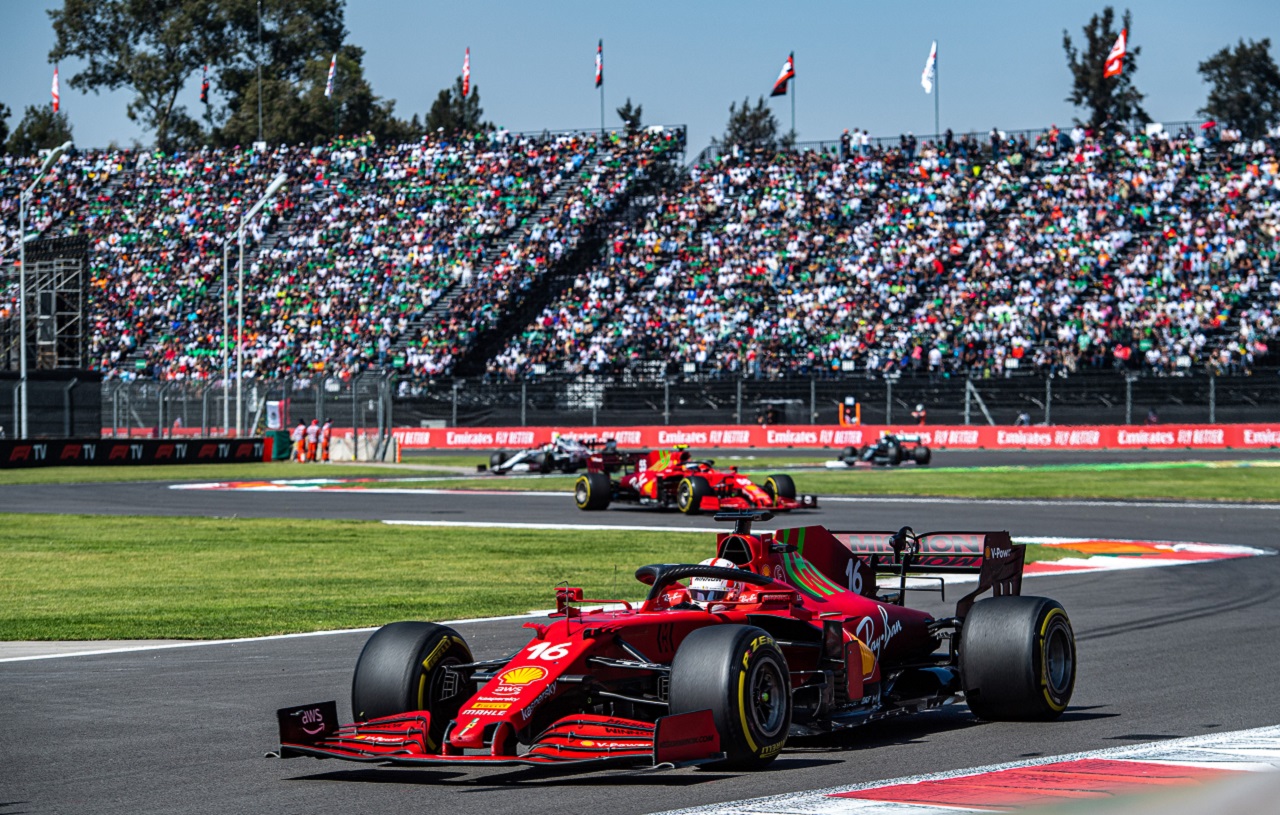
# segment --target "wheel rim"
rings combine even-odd
[[[579,506],[587,504],[589,497],[589,490],[586,483],[580,481],[575,487],[575,499]]]
[[[762,737],[770,739],[779,735],[786,721],[786,693],[781,672],[773,660],[764,660],[756,665],[750,678],[749,687],[749,717]]]
[[[1045,681],[1048,689],[1053,696],[1059,698],[1065,696],[1071,684],[1074,673],[1074,656],[1066,626],[1059,622],[1051,626],[1046,636],[1044,647]]]
[[[687,509],[691,503],[692,499],[691,492],[691,485],[687,482],[681,482],[678,488],[677,499],[677,505],[682,511]]]

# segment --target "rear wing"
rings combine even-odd
[[[894,602],[904,604],[908,577],[912,575],[978,575],[978,586],[957,602],[956,617],[964,618],[977,597],[990,588],[994,596],[1020,595],[1026,546],[1012,543],[1008,531],[974,532],[933,532],[916,535],[907,527],[896,531],[830,531],[820,525],[775,531],[775,540],[785,545],[793,545],[802,557],[833,582],[861,595],[879,599],[878,575],[897,574],[899,586]]]

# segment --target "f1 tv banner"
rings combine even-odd
[[[107,466],[247,462],[261,462],[264,457],[264,438],[243,438],[239,439],[185,439],[163,440],[125,439],[57,440],[0,440],[0,468],[16,468],[50,466]]]

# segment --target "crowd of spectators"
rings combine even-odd
[[[683,146],[671,131],[520,136],[501,131],[458,139],[430,136],[412,144],[380,145],[367,137],[337,140],[322,147],[208,150],[171,155],[124,150],[73,153],[60,161],[33,193],[27,229],[47,236],[82,234],[90,238],[90,349],[95,366],[111,376],[212,379],[235,338],[223,336],[223,253],[231,249],[231,315],[235,320],[235,228],[275,175],[283,172],[292,182],[246,230],[244,365],[248,376],[341,375],[393,364],[419,377],[447,376],[478,336],[518,309],[591,229],[611,228],[603,254],[487,364],[489,379],[512,379],[549,373],[618,375],[639,370],[761,377],[912,373],[996,376],[1034,368],[1050,375],[1119,367],[1169,374],[1193,365],[1242,372],[1276,349],[1279,321],[1280,171],[1275,140],[1247,142],[1228,130],[1105,134],[1053,128],[1035,136],[946,137],[935,143],[905,136],[894,144],[873,143],[862,134],[829,150],[751,152],[733,149],[684,170],[681,181],[654,195],[638,218],[618,222],[614,207],[657,156]],[[18,191],[31,184],[39,158],[0,157],[0,263],[16,255]],[[12,311],[17,292],[0,292],[0,319]],[[442,296],[448,308],[427,317]]]
[[[993,132],[987,146],[972,138],[919,144],[912,137],[886,148],[863,144],[833,152],[725,153],[691,170],[687,183],[662,199],[645,221],[617,231],[610,251],[491,362],[490,376],[511,378],[549,372],[618,374],[642,362],[659,363],[665,371],[769,377],[860,372],[1002,375],[1027,367],[1064,375],[1079,369],[1122,367],[1168,373],[1194,364],[1242,371],[1275,346],[1280,182],[1273,142],[1214,142],[1210,133],[1096,134],[1053,128],[1032,139]]]

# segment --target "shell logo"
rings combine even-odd
[[[595,745],[595,742],[590,740],[583,740],[580,745],[587,747],[591,747]]]
[[[548,675],[547,669],[538,666],[524,666],[507,670],[500,674],[497,678],[500,683],[510,685],[527,685],[544,678]]]

